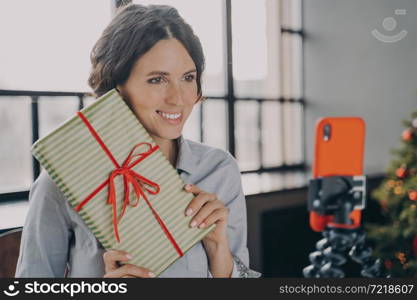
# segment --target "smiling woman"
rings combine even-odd
[[[168,39],[159,41],[146,53],[136,62],[127,81],[123,84],[118,84],[117,88],[122,96],[129,105],[141,122],[147,129],[150,135],[158,142],[163,143],[164,139],[168,141],[176,138],[181,134],[184,124],[191,112],[194,105],[201,97],[198,93],[198,89],[196,81],[197,73],[195,64],[184,46],[175,38]],[[172,164],[176,163],[172,160]]]
[[[88,82],[98,97],[115,88],[186,183],[185,190],[195,196],[185,209],[184,216],[191,216],[190,227],[204,228],[216,224],[215,228],[159,276],[162,277],[259,277],[260,273],[249,269],[249,255],[246,243],[247,239],[246,205],[242,187],[239,168],[235,159],[228,152],[182,138],[183,128],[195,104],[202,100],[201,76],[204,69],[204,58],[201,43],[191,28],[172,7],[155,5],[145,6],[130,4],[118,12],[95,45],[91,53],[92,71]],[[154,277],[152,270],[127,263],[132,257],[124,251],[114,249],[106,251],[78,215],[69,205],[64,196],[44,170],[31,187],[28,213],[25,221],[16,273],[16,277],[63,277],[66,269],[68,277]]]

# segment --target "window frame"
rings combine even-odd
[[[232,40],[232,0],[224,0],[225,48],[226,62],[226,95],[222,96],[205,96],[208,101],[214,101],[221,100],[226,101],[227,111],[227,149],[234,157],[236,153],[235,120],[235,107],[236,101],[245,100],[252,100],[257,101],[259,106],[258,113],[258,127],[260,134],[262,131],[261,116],[261,104],[265,101],[275,101],[281,103],[300,103],[303,111],[302,118],[303,124],[301,124],[302,130],[302,163],[288,165],[284,164],[273,167],[262,167],[262,143],[258,142],[258,149],[261,160],[261,166],[257,169],[241,171],[241,174],[259,174],[271,172],[306,171],[305,154],[305,101],[303,96],[299,99],[279,97],[280,98],[270,98],[236,97],[234,88],[233,65]],[[19,90],[0,90],[0,101],[3,96],[25,96],[31,98],[31,104],[32,144],[39,139],[39,106],[40,97],[48,96],[49,97],[78,97],[78,102],[79,109],[83,109],[85,98],[94,96],[90,93],[84,92],[21,91]],[[0,203],[18,200],[28,200],[29,194],[29,190],[0,193]],[[303,29],[301,23],[301,28],[296,30],[281,26],[281,34],[299,35],[301,38],[301,56],[303,56],[303,46],[302,46],[304,35]],[[202,102],[200,112],[200,139],[204,144],[204,128],[202,124],[204,123],[204,102]],[[39,176],[41,168],[39,162],[32,156],[33,179],[35,179]],[[112,12],[115,13],[117,8],[130,2],[130,0],[113,0],[113,5]],[[301,57],[300,67],[301,65],[301,95],[303,95],[304,88],[303,71],[303,62]],[[300,18],[303,19],[302,6],[303,8],[303,0],[301,0],[301,5]],[[284,134],[285,126],[281,124],[282,135]]]

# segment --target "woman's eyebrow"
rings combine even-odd
[[[189,73],[197,72],[196,69],[191,69],[193,70],[190,70],[184,73],[184,75],[188,74]]]
[[[158,75],[162,75],[167,76],[165,75],[170,75],[170,73],[169,72],[154,70],[156,71],[152,71],[150,72],[145,76]],[[193,70],[190,70],[184,73],[183,75],[188,74],[193,72],[197,72],[196,69],[191,69]]]

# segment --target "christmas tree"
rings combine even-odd
[[[387,169],[386,176],[379,187],[373,191],[372,198],[379,202],[380,208],[385,220],[384,224],[369,224],[366,226],[368,238],[373,244],[374,252],[375,257],[381,258],[388,273],[393,277],[417,277],[417,111],[411,114],[411,120],[404,120],[403,123],[406,129],[402,133],[401,142],[402,144],[400,148],[392,151],[394,158]]]

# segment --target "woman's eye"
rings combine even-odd
[[[185,75],[185,80],[189,82],[192,82],[195,78],[195,76],[193,75],[187,75],[186,77]]]
[[[155,77],[148,80],[148,83],[155,84],[161,83],[163,80],[163,79],[160,75],[159,77]]]

